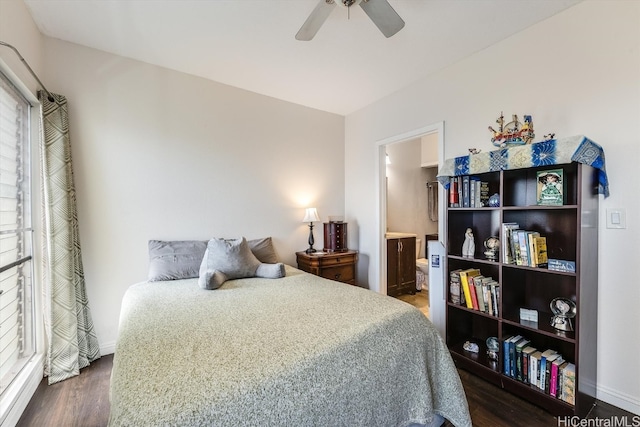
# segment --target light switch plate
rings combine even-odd
[[[626,210],[622,208],[607,208],[606,211],[606,219],[607,217],[606,227],[612,229],[626,229]]]

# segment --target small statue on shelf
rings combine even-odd
[[[469,258],[474,258],[475,250],[475,244],[473,232],[471,228],[467,228],[465,234],[465,239],[462,248],[462,257]]]

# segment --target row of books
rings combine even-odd
[[[482,181],[475,177],[466,175],[462,176],[451,177],[449,189],[449,207],[465,207],[472,208],[488,206],[489,194],[489,183]]]
[[[468,269],[458,269],[450,271],[450,301],[455,304],[464,305],[468,308],[486,313],[493,316],[499,316],[499,299],[500,285],[491,277],[486,277],[482,275],[479,269],[473,268]]]
[[[519,335],[506,338],[503,342],[503,374],[536,387],[545,393],[571,404],[575,404],[575,365],[565,360],[559,353],[551,349],[540,351],[531,345],[530,340]]]
[[[517,223],[514,222],[502,223],[501,234],[503,244],[502,247],[503,252],[502,255],[503,263],[520,265],[532,267],[547,267],[548,261],[546,237],[540,235],[540,233],[535,231],[522,230]]]

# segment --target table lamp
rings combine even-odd
[[[316,208],[306,208],[305,214],[303,222],[308,222],[310,231],[308,240],[309,246],[305,253],[313,253],[317,251],[313,247],[314,242],[313,231],[313,222],[320,220],[318,216]]]

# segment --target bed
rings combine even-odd
[[[471,426],[466,399],[458,374],[447,349],[434,327],[419,310],[401,301],[360,288],[328,280],[285,265],[286,276],[280,279],[248,278],[228,281],[215,291],[202,290],[194,279],[137,283],[128,289],[123,299],[110,388],[111,409],[109,426],[374,426],[439,425],[444,417],[457,426]]]

